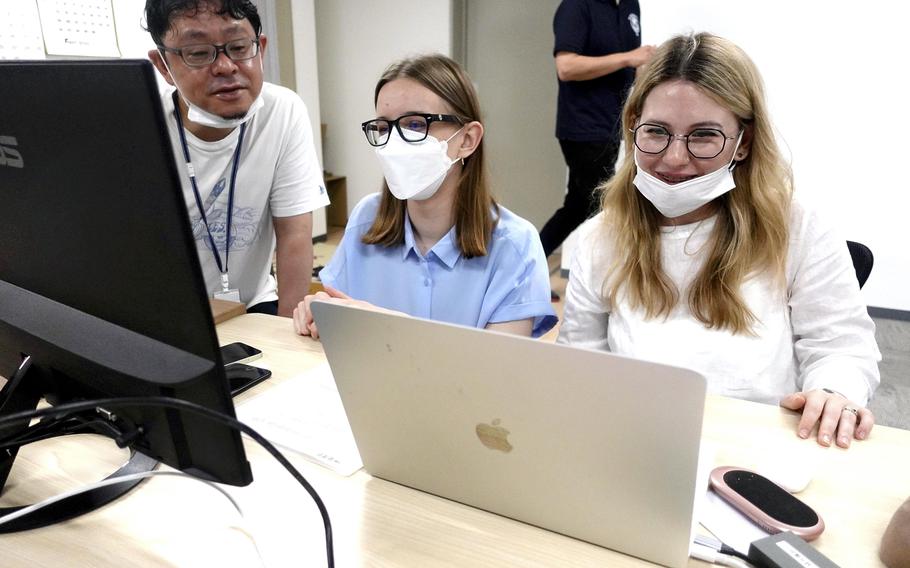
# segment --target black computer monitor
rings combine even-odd
[[[35,405],[38,396],[55,403],[93,398],[147,395],[184,399],[234,417],[234,411],[222,363],[210,308],[152,66],[147,60],[0,62],[0,362],[7,362],[0,375],[10,377],[23,354],[30,356],[31,368],[13,390],[8,383],[0,399],[0,416]],[[130,448],[179,469],[226,484],[245,485],[253,480],[238,432],[202,417],[159,407],[117,408],[117,414],[142,427],[142,435],[130,441]],[[5,479],[0,455],[0,488]]]

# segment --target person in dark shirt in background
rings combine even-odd
[[[598,200],[593,196],[598,183],[612,176],[619,146],[620,113],[637,68],[647,63],[653,55],[654,46],[641,44],[640,10],[638,0],[563,0],[557,9],[553,24],[555,39],[554,54],[559,84],[556,135],[569,170],[568,188],[563,204],[546,223],[540,233],[545,255],[549,256],[573,230],[597,210]]]

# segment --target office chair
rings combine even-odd
[[[872,270],[874,258],[870,249],[861,243],[847,240],[846,241],[854,267],[856,275],[860,288],[865,284]]]

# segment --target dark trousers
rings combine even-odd
[[[563,204],[544,225],[540,232],[540,237],[546,257],[550,255],[565,239],[571,232],[587,219],[598,211],[599,200],[595,190],[600,183],[612,177],[619,147],[619,143],[607,142],[582,142],[559,140],[560,146],[569,170],[568,189]]]
[[[276,300],[274,301],[268,301],[262,302],[252,306],[246,308],[247,313],[259,313],[271,315],[277,315],[278,309],[278,301]]]

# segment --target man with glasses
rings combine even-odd
[[[250,311],[288,316],[309,291],[312,267],[312,211],[329,203],[313,143],[311,126],[304,104],[294,92],[263,81],[262,59],[267,43],[256,7],[249,0],[148,0],[146,4],[146,26],[157,47],[148,56],[166,81],[176,88],[167,90],[162,97],[172,141],[208,291],[213,297],[244,302]],[[276,252],[278,281],[271,275],[272,253]]]
[[[563,206],[555,212],[540,231],[540,237],[547,257],[560,246],[567,236],[597,210],[596,188],[600,182],[612,177],[619,147],[619,119],[624,101],[635,75],[635,69],[647,63],[653,54],[654,46],[641,46],[640,29],[640,10],[638,0],[563,0],[557,9],[553,24],[555,37],[554,54],[559,84],[556,134],[569,171],[568,184]],[[557,300],[559,296],[552,292],[552,299]]]

